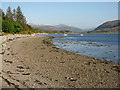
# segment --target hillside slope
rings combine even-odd
[[[109,21],[104,23],[99,26],[94,30],[89,33],[118,33],[120,26],[120,20],[115,20],[113,21]]]

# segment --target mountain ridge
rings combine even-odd
[[[31,24],[32,27],[44,30],[51,30],[64,31],[68,31],[79,32],[83,32],[83,30],[79,28],[76,27],[63,24],[55,25],[37,25]]]

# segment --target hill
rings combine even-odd
[[[62,24],[51,26],[53,25],[35,25],[31,24],[32,27],[44,30],[49,30],[53,31],[51,30],[62,31],[70,31],[77,32],[81,32],[83,31],[79,28],[67,25]]]
[[[91,33],[118,33],[118,31],[120,27],[120,20],[115,20],[113,21],[109,21],[102,24],[96,28],[92,31],[88,32]]]

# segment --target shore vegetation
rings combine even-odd
[[[13,34],[17,34],[21,33],[25,34],[29,33],[28,34],[35,32],[34,31],[30,25],[28,25],[25,17],[23,14],[20,6],[17,7],[17,9],[13,9],[13,10],[12,12],[10,5],[7,9],[6,13],[5,14],[1,8],[0,10],[0,14],[1,20],[0,18],[1,26],[2,26],[1,29],[3,34],[9,33]]]

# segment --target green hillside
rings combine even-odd
[[[120,20],[115,20],[113,21],[109,21],[104,23],[99,26],[94,30],[92,31],[87,32],[89,33],[118,33],[120,30]]]

